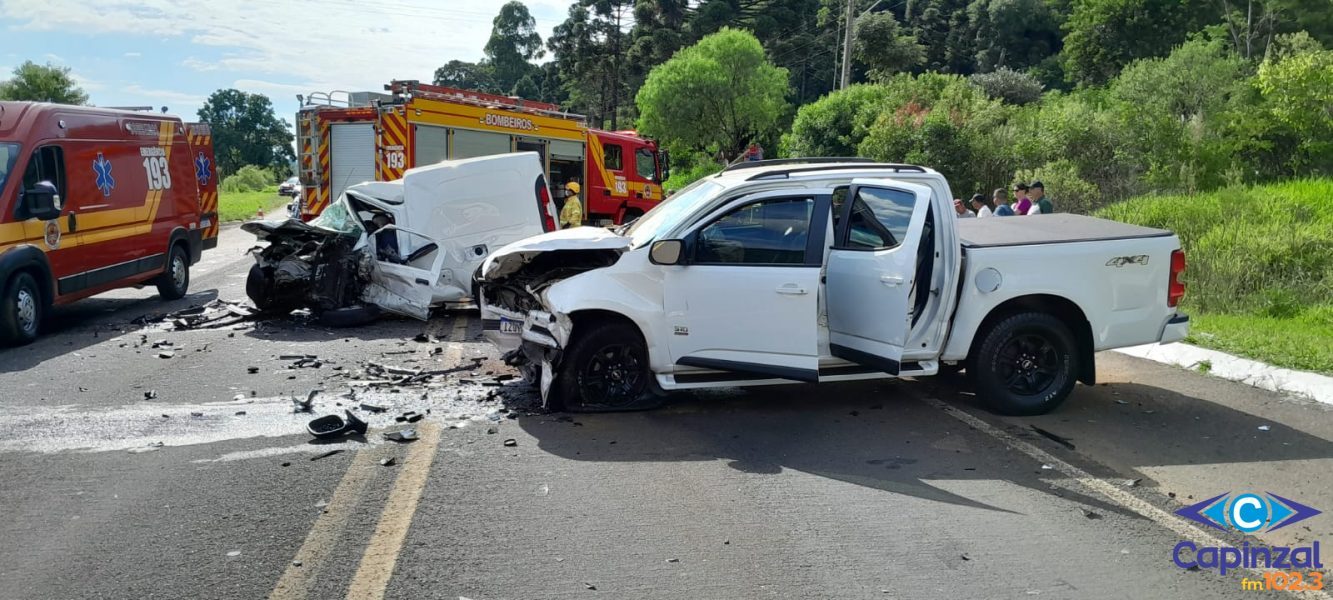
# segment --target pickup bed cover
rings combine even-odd
[[[1170,231],[1127,224],[1106,219],[1063,213],[1057,214],[977,219],[956,219],[957,229],[961,245],[966,248],[993,247],[1083,242],[1171,236]]]

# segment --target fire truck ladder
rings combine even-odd
[[[536,115],[586,122],[586,116],[561,110],[558,105],[509,96],[505,96],[455,88],[423,84],[415,80],[394,80],[384,88],[398,98],[411,97],[459,103],[491,109],[500,109]]]

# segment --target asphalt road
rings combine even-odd
[[[251,239],[227,229],[221,246],[194,269],[191,296],[164,306],[150,289],[121,291],[58,309],[44,337],[31,346],[0,351],[0,598],[822,598],[1253,598],[1240,581],[1256,573],[1180,569],[1170,555],[1180,540],[1240,542],[1242,538],[1191,524],[1172,511],[1223,492],[1266,491],[1333,511],[1333,413],[1326,407],[1114,354],[1099,355],[1099,386],[1079,387],[1061,410],[1036,418],[1001,418],[978,408],[964,381],[941,380],[781,386],[678,394],[662,409],[643,413],[584,415],[541,414],[523,384],[493,378],[510,372],[480,338],[475,314],[442,315],[428,323],[393,319],[357,329],[329,330],[298,317],[217,329],[178,331],[142,318],[218,299],[241,301]],[[314,390],[317,415],[368,402],[391,410],[372,415],[370,433],[333,444],[312,444],[290,400]],[[1279,531],[1245,538],[1251,543],[1291,545],[1333,540],[1333,516],[1321,515]],[[367,385],[387,378],[367,362],[441,373],[408,386]],[[386,442],[380,434],[410,427],[420,436],[411,443]],[[410,425],[393,422],[394,414],[430,409],[429,417]],[[286,355],[316,355],[321,365],[298,368]]]

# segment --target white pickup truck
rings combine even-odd
[[[1077,382],[1095,383],[1094,352],[1113,348],[1183,339],[1188,332],[1188,317],[1178,311],[1185,263],[1178,238],[1171,232],[1069,214],[957,220],[947,180],[940,173],[918,166],[821,159],[744,162],[688,186],[633,223],[615,230],[587,227],[548,233],[510,244],[488,256],[477,276],[486,335],[507,352],[506,359],[540,387],[549,407],[574,411],[639,409],[659,404],[663,391],[693,388],[923,376],[965,368],[973,378],[980,396],[993,410],[1008,414],[1040,414],[1060,405]]]

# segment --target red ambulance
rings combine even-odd
[[[0,102],[0,343],[25,344],[37,338],[44,313],[51,307],[122,287],[154,284],[165,301],[183,297],[189,288],[189,267],[198,261],[203,250],[217,246],[217,176],[208,125],[188,124],[173,116],[108,109],[28,102]]]

